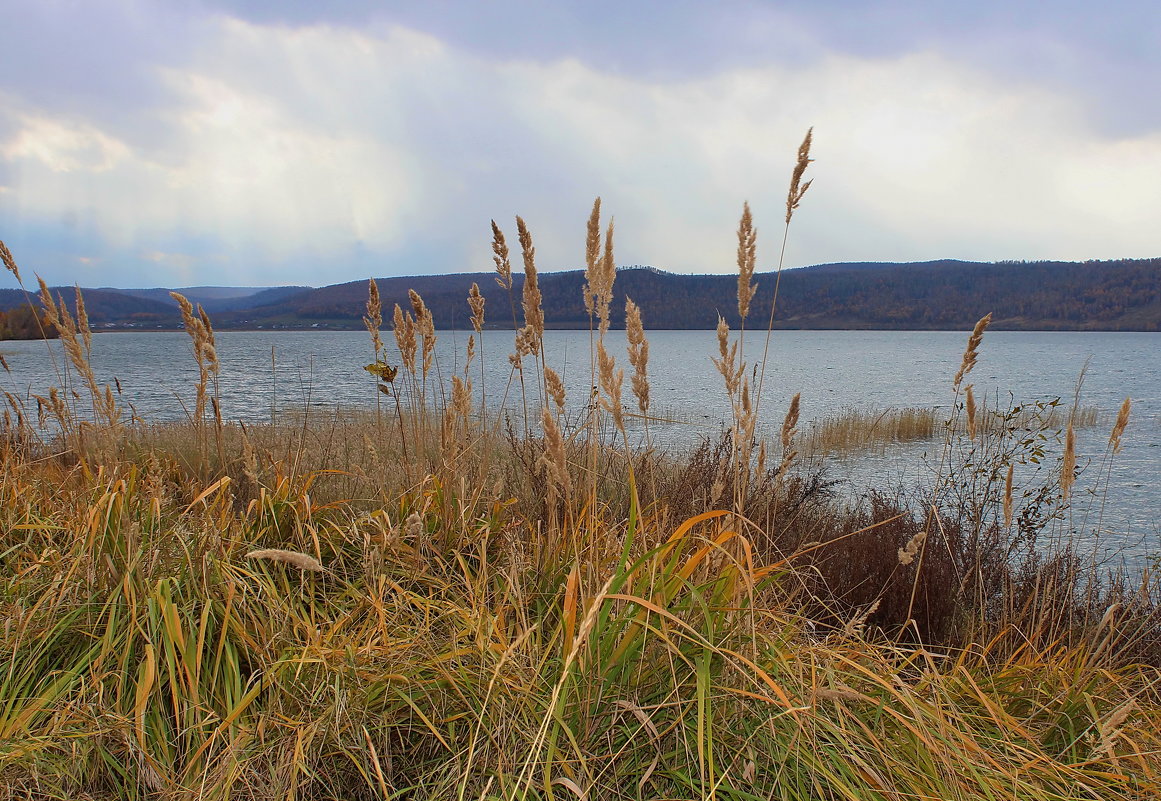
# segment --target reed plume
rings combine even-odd
[[[373,279],[369,279],[368,290],[368,299],[366,305],[366,314],[362,319],[372,339],[376,359],[383,347],[380,335],[380,330],[382,323],[382,305],[377,282]]]
[[[977,412],[973,389],[973,385],[969,384],[965,389],[966,401],[965,399],[967,431],[970,440],[975,440],[977,432]]]
[[[559,413],[563,413],[566,399],[566,394],[564,384],[558,373],[550,367],[545,366],[545,379],[548,393],[556,406]]]
[[[523,304],[525,323],[531,328],[536,340],[533,355],[539,354],[539,342],[543,339],[544,327],[544,317],[541,304],[542,300],[538,284],[537,270],[535,264],[535,250],[530,233],[523,219],[518,215],[516,219],[524,267]]]
[[[325,569],[319,561],[310,555],[294,551],[279,549],[260,549],[248,552],[244,557],[248,559],[257,559],[287,564],[303,571],[314,572],[323,572]]]
[[[473,283],[470,289],[468,301],[471,312],[471,322],[476,332],[482,334],[482,327],[484,323],[485,315],[485,299],[481,294],[477,283]]]
[[[432,314],[420,295],[414,290],[409,290],[409,298],[415,315],[415,327],[421,339],[422,345],[422,375],[425,380],[433,365],[433,356],[436,339]]]
[[[622,369],[615,369],[615,359],[606,351],[603,340],[598,342],[597,349],[600,385],[603,392],[601,404],[604,409],[612,414],[614,423],[619,431],[625,433],[621,393],[623,383],[624,373]]]
[[[757,285],[751,283],[756,264],[756,242],[757,232],[754,227],[750,208],[747,201],[744,206],[737,234],[738,239],[737,262],[739,270],[737,295],[739,316],[743,323],[748,315],[751,302],[757,290]]]
[[[412,376],[416,376],[417,368],[416,363],[417,343],[414,319],[411,313],[404,313],[399,304],[395,304],[393,315],[393,331],[403,364]]]
[[[567,466],[565,445],[563,437],[553,415],[549,411],[547,407],[542,407],[542,426],[544,434],[545,451],[541,459],[541,465],[548,478],[550,505],[554,504],[556,497],[567,498],[571,490],[571,482]]]
[[[1077,463],[1075,430],[1071,420],[1067,428],[1064,454],[1062,462],[1060,481],[1063,501],[1067,501],[1070,495],[1071,487],[1074,483]]]
[[[800,393],[796,393],[792,398],[781,429],[782,460],[776,471],[776,479],[781,480],[789,470],[799,453],[794,446],[794,441],[800,414]]]
[[[1120,453],[1122,445],[1122,437],[1129,421],[1132,402],[1130,397],[1126,397],[1121,406],[1109,438],[1109,446],[1114,454]]]
[[[497,275],[496,280],[499,286],[506,290],[511,291],[513,284],[512,274],[508,248],[503,234],[496,222],[492,219],[491,224],[493,235],[492,248],[494,254],[493,258]]]
[[[1009,463],[1005,481],[1005,486],[1002,509],[1003,511],[1004,524],[1006,528],[1011,526],[1013,517],[1013,487],[1014,465]]]
[[[0,261],[2,261],[6,269],[11,272],[20,284],[23,285],[22,279],[19,272],[17,265],[11,252],[2,240],[0,240]]]
[[[960,365],[954,379],[954,387],[958,390],[963,379],[975,366],[978,355],[978,348],[982,340],[982,336],[993,318],[990,312],[976,323],[971,334]]]
[[[647,415],[650,402],[650,387],[647,374],[647,367],[649,355],[649,343],[645,335],[639,306],[630,299],[626,297],[626,327],[628,356],[630,364],[635,370],[631,382],[632,390],[638,401],[638,407],[643,415]]]
[[[600,212],[601,200],[598,196],[594,202],[592,210],[586,226],[586,283],[583,290],[583,294],[586,310],[590,316],[595,316],[596,312],[595,302],[596,296],[594,288],[600,255],[601,245]]]
[[[800,183],[808,165],[814,160],[809,157],[812,141],[812,126],[808,131],[803,141],[799,147],[795,166],[793,170],[786,203],[786,212],[785,221],[788,226],[797,207],[812,183],[812,180]]]

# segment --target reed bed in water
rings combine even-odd
[[[1161,791],[1161,648],[1155,578],[1101,574],[1066,548],[1043,547],[1071,525],[1060,467],[1076,463],[1016,426],[965,428],[965,378],[987,349],[983,320],[948,390],[951,418],[938,480],[915,506],[877,493],[857,507],[838,502],[801,460],[797,397],[773,442],[754,435],[764,374],[777,381],[776,364],[747,365],[739,356],[746,331],[719,326],[716,363],[732,413],[728,432],[683,455],[628,445],[626,413],[649,415],[647,329],[635,332],[628,389],[619,357],[604,344],[612,288],[613,227],[602,225],[598,204],[584,229],[595,393],[579,419],[565,416],[553,370],[544,360],[535,291],[519,299],[526,323],[511,343],[483,330],[484,306],[466,299],[479,323],[463,371],[442,379],[431,355],[436,336],[421,297],[387,314],[370,284],[367,389],[381,404],[374,413],[288,416],[245,429],[217,415],[215,353],[209,319],[191,308],[187,321],[200,371],[186,425],[129,424],[83,369],[79,375],[98,416],[84,413],[85,394],[58,392],[36,402],[55,432],[47,441],[35,430],[37,414],[11,399],[0,447],[0,797],[50,799],[648,799],[1155,798]],[[505,420],[477,394],[472,377],[485,348],[509,360],[522,414]],[[748,208],[739,227],[739,309],[750,300],[757,233]],[[799,153],[787,202],[787,225],[808,188],[809,137]],[[511,287],[511,260],[501,228],[493,225],[497,277]],[[1106,460],[1132,432],[1127,402],[1112,433]],[[517,222],[525,272],[536,264],[530,230]],[[392,318],[398,359],[378,332]],[[86,324],[75,322],[80,359],[87,356]]]

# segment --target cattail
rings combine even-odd
[[[1006,528],[1011,526],[1013,517],[1013,485],[1014,465],[1010,463],[1008,467],[1005,483],[1005,488],[1003,502],[1003,510],[1004,524]]]
[[[561,378],[557,372],[550,367],[546,366],[544,372],[548,393],[557,407],[559,413],[563,413],[565,405],[566,397],[565,387]]]
[[[0,242],[0,257],[6,269],[13,274],[21,285],[23,284],[17,265],[9,249],[1,239]]]
[[[813,161],[809,156],[812,140],[812,128],[810,128],[799,148],[796,164],[793,171],[787,198],[785,223],[790,224],[793,213],[798,207],[803,197],[813,181],[808,179],[805,184],[801,184],[801,180],[809,163]]]
[[[738,240],[737,262],[739,269],[737,297],[739,316],[743,321],[747,317],[751,303],[758,286],[750,283],[755,270],[756,260],[756,239],[757,233],[753,226],[751,211],[747,201],[744,207],[737,234]]]
[[[1127,426],[1129,419],[1132,402],[1130,397],[1126,397],[1121,406],[1109,439],[1109,445],[1113,454],[1118,454],[1122,446],[1122,437]]]
[[[916,555],[926,540],[927,535],[927,531],[921,531],[917,533],[907,542],[903,548],[898,549],[897,555],[900,564],[904,566],[912,564]]]
[[[422,516],[417,512],[412,512],[405,521],[403,528],[403,537],[407,539],[416,540],[423,538],[426,534],[426,527]]]
[[[971,334],[959,368],[954,379],[954,388],[958,389],[964,377],[972,370],[977,360],[978,349],[984,332],[991,321],[992,315],[988,313],[976,323]]]
[[[496,280],[500,287],[510,291],[513,285],[512,272],[509,257],[509,253],[504,236],[494,219],[491,223],[493,234],[492,248],[494,255],[494,261],[497,275]]]
[[[537,273],[535,265],[535,250],[530,233],[525,222],[521,217],[517,216],[516,219],[525,273],[523,288],[523,307],[526,325],[530,325],[538,341],[543,338],[544,326],[544,317],[541,305],[541,295],[538,285]]]
[[[471,317],[472,325],[477,333],[482,333],[482,328],[484,321],[485,299],[481,294],[477,283],[473,283],[469,292],[468,302],[472,312]]]
[[[312,556],[300,552],[278,549],[258,549],[245,554],[246,559],[259,559],[283,563],[290,565],[304,571],[319,572],[325,571],[323,565]]]
[[[967,428],[969,439],[975,440],[977,431],[976,418],[976,405],[973,390],[973,385],[969,384],[965,389],[966,398],[965,407],[966,405]]]
[[[566,497],[571,489],[570,477],[568,472],[564,440],[553,416],[545,406],[542,410],[542,421],[545,443],[545,451],[541,462],[549,480],[550,491],[554,494],[558,491]]]
[[[1065,450],[1062,463],[1060,480],[1063,500],[1068,501],[1071,487],[1075,479],[1076,466],[1077,462],[1075,440],[1075,432],[1071,420],[1066,433]]]
[[[626,297],[626,327],[629,361],[635,372],[632,379],[632,390],[638,401],[638,407],[643,415],[647,414],[650,401],[650,387],[647,375],[647,368],[649,353],[649,344],[645,335],[639,307],[630,299]]]
[[[366,314],[362,319],[371,336],[376,359],[383,346],[380,335],[380,330],[382,323],[382,307],[380,295],[377,283],[374,279],[370,279],[368,286],[368,298],[366,306]]]

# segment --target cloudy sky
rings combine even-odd
[[[1161,3],[1057,0],[825,0],[611,1],[372,2],[368,0],[0,0],[0,234],[24,270],[54,282],[101,286],[326,284],[374,276],[489,270],[489,219],[507,226],[521,213],[533,229],[541,270],[574,269],[582,261],[584,222],[594,196],[616,217],[620,264],[651,264],[677,272],[725,272],[733,269],[733,230],[745,199],[756,212],[761,269],[777,265],[786,189],[796,147],[808,127],[815,126],[813,185],[791,227],[787,266],[847,260],[1104,258],[1161,256],[1161,105],[1155,101],[1161,69]]]

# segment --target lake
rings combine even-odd
[[[986,396],[1003,406],[1059,397],[1070,403],[1081,369],[1088,364],[1080,401],[1106,412],[1100,426],[1078,432],[1079,464],[1089,466],[1077,485],[1074,513],[1082,530],[1101,529],[1105,550],[1123,551],[1135,558],[1161,549],[1161,357],[1161,333],[987,332],[971,377],[978,400]],[[968,332],[777,331],[772,336],[759,424],[776,437],[792,394],[802,395],[801,432],[812,422],[850,408],[949,407],[953,399],[952,380],[966,344]],[[230,420],[267,421],[281,410],[304,407],[320,411],[357,406],[373,407],[379,397],[371,376],[361,368],[373,358],[366,332],[218,332],[217,348],[222,365],[220,385],[223,416]],[[718,351],[713,331],[649,331],[652,413],[677,422],[650,424],[651,440],[669,448],[685,448],[704,436],[717,437],[729,408],[722,382],[710,360]],[[179,420],[192,405],[197,374],[188,337],[180,332],[99,334],[93,338],[93,365],[101,383],[119,379],[123,396],[146,421]],[[914,443],[848,459],[832,460],[827,472],[854,496],[869,486],[911,486],[929,480],[939,445]],[[587,402],[591,385],[588,332],[548,331],[544,342],[548,363],[562,375],[574,410]],[[2,342],[0,348],[11,367],[3,387],[24,399],[58,381],[43,342]],[[482,382],[491,407],[507,396],[507,407],[519,415],[519,388],[509,386],[512,332],[488,331],[483,338],[484,376],[481,383],[479,360],[471,367],[477,393]],[[438,332],[435,369],[443,379],[462,369],[467,332]],[[1110,425],[1125,395],[1133,398],[1132,416],[1121,453],[1110,462],[1103,458]],[[628,373],[624,331],[612,331],[605,343]],[[764,333],[749,333],[745,353],[751,364],[761,360]],[[1099,472],[1109,481],[1103,504],[1084,494]],[[383,332],[393,363],[394,337]],[[635,404],[626,379],[625,404]],[[52,344],[60,364],[60,343]]]

